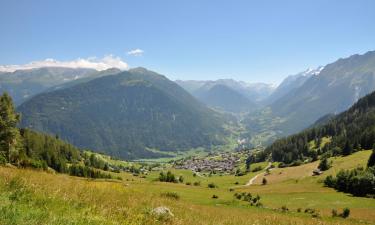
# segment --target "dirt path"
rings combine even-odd
[[[265,173],[260,173],[250,179],[245,186],[249,186],[253,184],[253,183],[260,175],[264,175],[266,173],[264,172]],[[270,161],[269,163],[265,169],[266,170],[270,168],[272,164]]]

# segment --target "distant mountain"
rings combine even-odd
[[[220,79],[213,81],[208,80],[206,81],[197,81],[193,80],[183,81],[179,80],[175,82],[177,83],[186,90],[201,101],[212,107],[221,109],[226,111],[233,112],[242,112],[245,110],[254,110],[255,106],[259,106],[261,101],[265,99],[271,94],[274,89],[273,85],[262,83],[248,83],[241,81],[236,81],[232,79]],[[214,92],[218,97],[213,96]],[[224,93],[219,93],[221,89]],[[229,95],[224,97],[225,94],[229,94]]]
[[[40,94],[23,103],[18,109],[22,114],[22,120],[21,125],[52,134],[57,134],[62,138],[80,147],[103,151],[112,155],[124,158],[145,158],[166,156],[170,152],[182,151],[198,147],[208,147],[215,145],[222,144],[224,130],[221,116],[200,103],[182,88],[165,77],[154,72],[141,68],[136,68],[119,74],[106,76],[58,90]]]
[[[199,99],[206,104],[217,109],[229,112],[247,112],[252,110],[256,107],[255,103],[251,101],[246,97],[225,85],[217,84],[206,91],[197,94],[198,98]]]
[[[100,71],[96,71],[92,73],[89,74],[89,76],[82,76],[84,77],[74,79],[52,87],[44,91],[52,91],[66,88],[71,87],[78,84],[87,82],[95,79],[101,77],[109,75],[113,75],[121,72],[121,70],[116,68],[111,68],[106,70]]]
[[[46,67],[42,68],[23,70],[18,70],[14,72],[4,72],[0,73],[0,93],[7,91],[12,97],[16,105],[18,105],[27,99],[52,87],[63,83],[90,76],[93,74],[97,73],[97,71],[92,69],[85,69],[81,68],[77,69],[58,67]]]
[[[333,63],[326,65],[317,76],[311,76],[298,88],[294,91],[288,93],[270,105],[273,113],[278,116],[287,118],[286,123],[292,126],[289,132],[301,130],[311,124],[324,115],[331,113],[338,113],[347,109],[361,97],[375,90],[375,51],[360,55],[354,55],[345,59],[340,59]]]
[[[273,160],[283,162],[288,164],[298,160],[302,162],[309,160],[316,160],[318,155],[332,156],[339,155],[349,155],[355,151],[372,149],[375,143],[375,92],[372,93],[362,98],[347,110],[335,116],[328,116],[312,127],[296,134],[278,140],[264,150],[265,152],[272,155]]]
[[[255,114],[252,114],[244,120],[250,134],[265,137],[264,132],[268,132],[272,130],[273,134],[269,136],[265,143],[268,143],[278,137],[287,135],[301,130],[308,127],[321,117],[328,114],[337,114],[347,109],[361,97],[375,90],[375,50],[362,55],[354,55],[344,59],[340,59],[333,63],[327,65],[322,69],[318,69],[319,73],[310,74],[306,77],[300,75],[288,78],[282,86],[289,88],[284,88],[280,85],[273,95],[281,95],[268,106]],[[289,89],[286,93],[281,90]],[[263,133],[263,136],[257,134]]]
[[[322,66],[315,69],[308,69],[295,75],[291,75],[285,78],[282,82],[272,93],[267,99],[266,101],[269,105],[270,104],[279,99],[290,92],[291,92],[302,86],[311,76],[317,75],[321,72],[324,67],[323,68]]]

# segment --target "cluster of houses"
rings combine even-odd
[[[242,154],[230,152],[222,152],[224,153],[219,153],[208,155],[210,156],[202,157],[194,156],[177,161],[175,161],[174,166],[177,169],[186,169],[191,170],[197,172],[223,172],[230,173],[234,171],[236,166],[241,162],[241,156]]]

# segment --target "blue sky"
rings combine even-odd
[[[53,58],[60,61],[92,57],[102,57],[110,54],[122,58],[130,67],[143,66],[164,74],[173,79],[206,79],[229,78],[253,82],[258,81],[278,83],[286,76],[303,70],[332,62],[341,57],[346,57],[356,53],[362,54],[370,50],[375,50],[375,1],[347,0],[282,1],[278,0],[241,1],[199,0],[180,1],[174,0],[167,1],[147,0],[128,1],[70,0],[58,1],[0,0],[0,65],[9,64],[23,64],[32,61]],[[142,55],[135,56],[126,53],[135,49],[140,49],[144,51]]]

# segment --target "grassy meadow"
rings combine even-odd
[[[192,172],[187,170],[171,170],[175,175],[184,177],[184,183],[165,183],[156,181],[159,171],[152,172],[143,178],[126,173],[115,174],[121,176],[123,180],[95,180],[31,170],[5,167],[0,167],[0,224],[178,224],[241,224],[375,224],[375,199],[354,197],[343,193],[339,193],[332,189],[323,187],[322,181],[326,175],[335,173],[341,168],[349,168],[365,164],[371,151],[362,151],[346,157],[331,158],[335,169],[330,169],[323,174],[315,177],[311,176],[312,169],[316,168],[318,162],[287,168],[276,168],[271,170],[270,174],[265,176],[268,181],[267,185],[260,185],[265,171],[251,172],[244,176],[236,177],[232,175],[210,175],[200,174],[194,176]],[[259,193],[263,207],[250,206],[248,202],[237,200],[232,196],[237,192],[250,192],[254,196]],[[158,218],[151,214],[152,209],[159,206],[165,206],[171,209],[174,218]],[[344,207],[350,208],[351,212],[350,217],[346,219],[331,217],[331,210],[336,208],[339,212]],[[303,212],[307,208],[312,208],[318,211],[318,217],[314,218],[309,214]],[[244,186],[248,180],[257,175],[254,185]],[[162,195],[166,193],[177,193],[178,199]],[[208,183],[214,183],[218,188],[208,188]],[[266,167],[267,163],[261,163],[252,167],[259,166]],[[194,186],[193,182],[199,182],[200,186]],[[283,206],[289,210],[279,210]],[[216,194],[218,198],[211,198]]]

